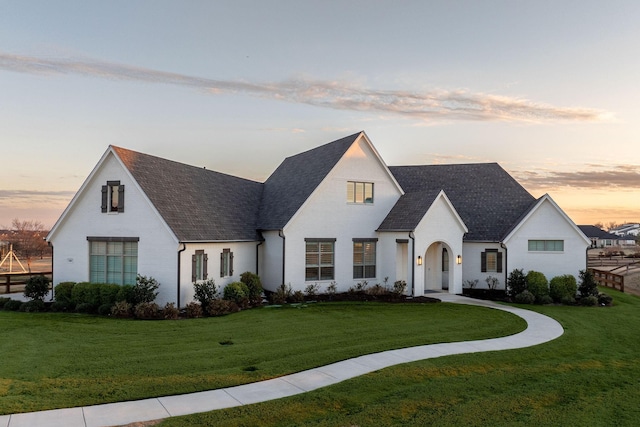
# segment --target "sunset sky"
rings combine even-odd
[[[537,198],[547,192],[577,224],[640,222],[640,1],[618,1],[300,1],[14,1],[0,1],[0,227],[10,227],[12,218],[40,220],[47,228],[52,226],[110,144],[263,182],[284,158],[364,129],[388,165],[498,162]]]

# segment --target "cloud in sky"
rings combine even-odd
[[[467,90],[449,90],[439,89],[423,92],[368,89],[345,81],[316,81],[308,79],[290,79],[279,82],[265,83],[256,83],[210,79],[84,58],[49,58],[0,53],[0,70],[43,75],[71,75],[182,86],[202,91],[214,95],[220,93],[242,93],[253,96],[334,109],[392,114],[424,121],[453,120],[525,122],[533,123],[563,121],[591,122],[611,119],[612,113],[588,108],[558,107],[526,99],[471,92]]]
[[[514,172],[520,182],[525,188],[530,189],[567,188],[597,189],[640,190],[640,165],[615,165],[617,166],[588,165],[593,169],[580,171],[566,172],[560,171],[540,172],[534,171],[518,172]]]

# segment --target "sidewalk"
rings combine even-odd
[[[527,329],[515,335],[492,339],[427,345],[388,351],[362,356],[321,367],[265,381],[233,387],[189,394],[91,406],[0,416],[0,427],[93,427],[114,426],[239,406],[277,399],[307,392],[394,365],[449,355],[522,348],[541,344],[560,337],[565,332],[558,322],[548,317],[531,311],[502,305],[489,301],[476,300],[452,294],[434,294],[429,296],[446,302],[475,305],[507,311],[524,319],[528,325]]]

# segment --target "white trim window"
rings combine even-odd
[[[537,252],[564,252],[564,240],[528,240],[528,251]]]
[[[376,277],[376,247],[377,239],[353,239],[353,279],[370,279]]]
[[[374,184],[369,182],[363,182],[347,181],[347,203],[366,204],[373,204],[374,198]]]
[[[334,280],[335,276],[335,239],[305,239],[305,281],[330,280]]]

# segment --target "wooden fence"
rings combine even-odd
[[[0,278],[4,278],[4,286],[5,294],[11,293],[11,286],[15,286],[24,285],[30,277],[39,275],[43,275],[47,277],[51,283],[52,279],[52,271],[46,271],[44,272],[34,272],[30,274],[22,272],[8,272],[0,273]],[[21,292],[19,291],[14,291],[15,292]],[[2,288],[1,283],[0,288]]]
[[[622,292],[624,292],[624,276],[607,271],[590,268],[589,270],[593,273],[594,278],[598,285],[620,290]]]

